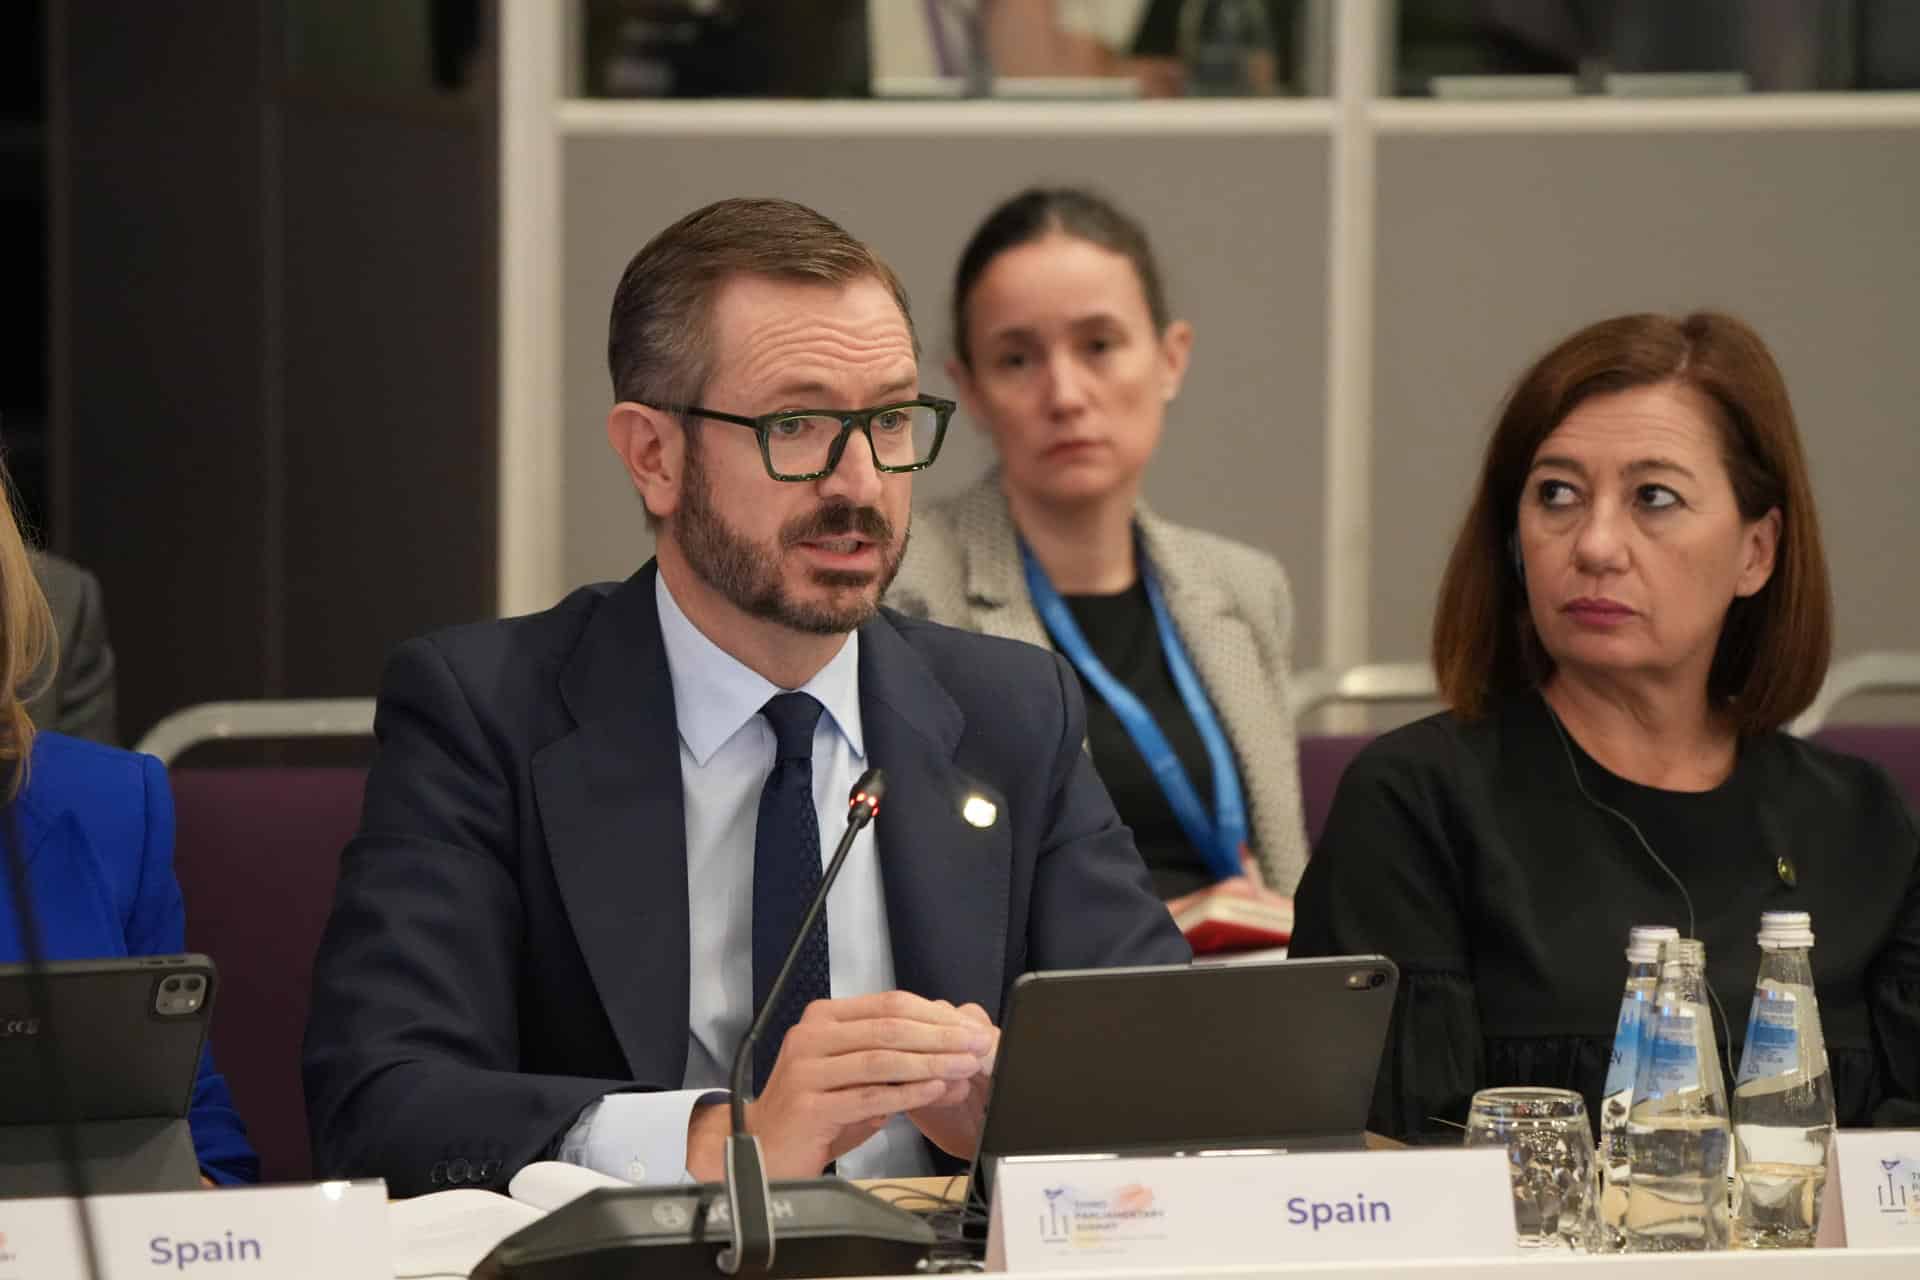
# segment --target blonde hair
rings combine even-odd
[[[51,681],[57,656],[51,612],[39,582],[17,520],[12,481],[0,461],[0,775],[4,775],[4,801],[11,802],[25,784],[35,730],[25,702]]]

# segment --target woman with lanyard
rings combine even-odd
[[[917,510],[910,550],[886,603],[906,613],[1055,648],[1073,664],[1087,698],[1089,750],[1162,895],[1177,913],[1213,892],[1266,898],[1290,893],[1306,862],[1293,727],[1287,700],[1291,605],[1286,575],[1272,557],[1226,539],[1169,523],[1145,508],[1139,490],[1188,360],[1193,330],[1169,317],[1160,277],[1142,228],[1103,198],[1079,189],[1032,189],[1003,204],[978,228],[962,255],[952,295],[956,354],[947,367],[970,413],[991,436],[1000,464],[960,496]]]

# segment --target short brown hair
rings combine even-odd
[[[689,403],[698,399],[713,371],[714,356],[710,320],[712,299],[724,281],[741,274],[791,281],[843,285],[871,277],[887,285],[913,335],[909,298],[898,276],[875,252],[820,213],[787,199],[733,198],[709,205],[686,216],[655,236],[630,260],[614,293],[609,327],[608,360],[615,399]]]
[[[1532,623],[1512,554],[1523,487],[1537,449],[1580,403],[1595,395],[1669,383],[1692,387],[1716,406],[1722,454],[1741,516],[1751,522],[1777,507],[1783,523],[1773,573],[1759,593],[1733,601],[1724,622],[1709,675],[1708,695],[1743,734],[1777,729],[1809,705],[1818,692],[1831,655],[1831,591],[1806,462],[1783,376],[1761,338],[1749,325],[1729,315],[1702,311],[1682,317],[1640,313],[1602,321],[1573,334],[1534,364],[1514,385],[1488,444],[1476,493],[1451,554],[1435,607],[1432,658],[1442,696],[1454,713],[1470,719],[1483,714],[1491,697],[1539,685],[1554,669]]]

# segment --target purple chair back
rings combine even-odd
[[[310,1180],[311,1157],[300,1068],[300,1048],[306,1022],[314,956],[331,907],[341,852],[359,824],[366,774],[364,768],[306,767],[185,768],[171,772],[177,820],[176,867],[187,907],[187,945],[215,960],[221,984],[212,1022],[212,1048],[269,1182]]]
[[[1355,734],[1303,735],[1297,743],[1305,824],[1310,849],[1317,847],[1340,779],[1355,756],[1374,739],[1373,733]]]
[[[1810,735],[1810,740],[1830,749],[1870,760],[1886,769],[1912,806],[1920,809],[1920,724],[1872,724],[1868,725],[1835,725],[1824,728]]]

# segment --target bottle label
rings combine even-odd
[[[1646,1006],[1646,1000],[1636,992],[1622,998],[1602,1097],[1610,1099],[1619,1094],[1632,1092],[1638,1070],[1638,1052],[1643,1012]]]
[[[1639,1074],[1636,1101],[1656,1099],[1687,1090],[1698,1090],[1700,1083],[1700,1067],[1693,1018],[1686,1014],[1653,1008],[1645,1016],[1648,1033],[1640,1051],[1648,1057]]]
[[[1752,1006],[1745,1044],[1737,1077],[1737,1086],[1756,1079],[1790,1073],[1799,1070],[1798,1035],[1795,996],[1784,992],[1769,992],[1764,995],[1757,994]]]

